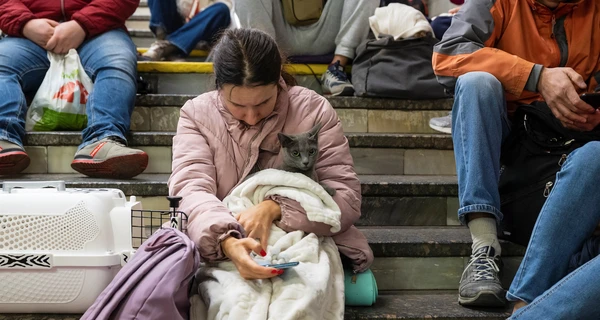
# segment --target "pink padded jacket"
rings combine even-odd
[[[343,133],[342,125],[335,111],[327,100],[313,91],[299,86],[289,87],[281,80],[279,93],[274,111],[257,125],[249,126],[235,119],[220,100],[219,92],[214,91],[203,94],[187,102],[181,110],[177,133],[173,141],[172,174],[168,182],[170,194],[184,197],[179,209],[189,214],[188,233],[199,249],[202,260],[208,262],[226,259],[220,247],[220,242],[228,236],[244,237],[244,230],[221,201],[237,185],[245,178],[256,164],[260,169],[273,168],[281,164],[280,147],[277,136],[279,132],[292,134],[307,131],[318,122],[323,124],[319,137],[320,154],[316,167],[319,180],[337,190],[334,199],[342,211],[342,227],[339,233],[333,234],[329,231],[330,226],[308,220],[304,211],[296,201],[282,197],[272,197],[280,205],[282,217],[276,224],[286,231],[300,230],[322,236],[332,236],[340,251],[352,260],[354,271],[365,271],[373,260],[373,254],[363,234],[352,225],[360,218],[361,200],[360,183],[354,170],[348,142]]]

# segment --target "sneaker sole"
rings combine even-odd
[[[431,128],[437,131],[448,134],[451,134],[451,128],[437,126],[435,125],[429,124],[430,128]]]
[[[343,90],[337,93],[328,93],[329,95],[334,96],[353,96],[355,92],[354,88],[352,87],[345,87]]]
[[[19,173],[26,169],[30,164],[30,158],[25,152],[19,151],[12,152],[6,153],[0,156],[0,175],[14,175]]]
[[[459,295],[458,301],[460,305],[465,306],[491,307],[502,307],[506,306],[507,302],[503,297],[498,296],[495,292],[491,291],[480,291],[475,297],[469,298],[462,297]]]
[[[144,153],[145,154],[138,154],[116,157],[100,162],[92,160],[75,160],[71,163],[71,167],[78,172],[90,177],[99,178],[107,178],[128,179],[136,176],[143,172],[147,168],[148,162],[148,155]]]

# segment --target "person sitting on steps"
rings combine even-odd
[[[369,25],[368,18],[373,15],[380,2],[379,0],[328,0],[325,4],[320,19],[311,25],[303,26],[292,26],[286,20],[283,15],[281,0],[256,0],[254,1],[236,1],[234,5],[242,27],[259,29],[272,36],[287,55],[322,55],[334,52],[334,56],[327,70],[321,78],[321,86],[324,94],[350,96],[354,94],[354,89],[344,69],[355,56],[355,51],[359,44],[366,40],[369,32]]]
[[[511,128],[508,116],[519,106],[541,100],[546,102],[554,115],[566,128],[582,131],[591,131],[600,121],[600,113],[579,98],[580,93],[598,90],[600,43],[600,4],[593,0],[564,1],[558,0],[480,0],[466,2],[455,16],[442,41],[434,47],[433,66],[440,83],[455,93],[452,115],[452,133],[457,170],[460,209],[458,215],[461,222],[468,225],[473,241],[471,259],[462,276],[459,289],[459,303],[468,306],[504,306],[506,302],[499,276],[501,265],[501,248],[497,235],[497,224],[504,218],[500,208],[499,180],[501,147]],[[528,303],[552,286],[557,279],[538,279],[524,270],[527,275],[514,284],[508,296],[512,301],[523,300]],[[567,161],[578,167],[597,168],[597,143],[588,143],[569,156]],[[555,186],[546,201],[546,207],[552,207],[548,203],[579,203],[570,191]],[[576,190],[579,184],[596,182],[597,174],[561,180],[562,184]],[[547,254],[534,264],[541,268],[553,269],[560,262],[549,259]],[[556,205],[557,215],[569,214]],[[597,209],[592,201],[585,205]]]
[[[230,10],[231,3],[227,0],[198,0],[194,1],[188,0],[149,0],[148,5],[151,13],[150,28],[157,39],[142,56],[142,60],[160,61],[165,60],[181,60],[187,57],[200,41],[211,43],[216,37],[220,31],[228,27],[231,21]],[[188,18],[183,19],[182,14]]]
[[[71,0],[55,1],[13,0],[0,2],[0,29],[8,36],[0,40],[0,175],[13,175],[21,172],[29,166],[30,160],[22,145],[25,133],[25,119],[27,108],[26,95],[33,96],[41,84],[50,66],[47,51],[65,55],[70,49],[77,49],[82,65],[95,85],[86,104],[87,126],[82,132],[82,141],[70,166],[75,170],[91,177],[110,178],[131,178],[144,171],[148,163],[148,156],[145,152],[126,147],[126,136],[130,127],[130,118],[134,107],[136,91],[136,49],[125,28],[125,20],[134,13],[140,0]]]

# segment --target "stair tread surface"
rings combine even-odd
[[[457,294],[452,292],[443,291],[439,293],[432,292],[422,293],[414,293],[414,292],[390,294],[383,293],[379,295],[376,303],[370,307],[346,307],[344,320],[368,320],[391,319],[417,320],[424,319],[440,319],[444,320],[465,319],[476,319],[487,320],[506,319],[510,314],[510,307],[498,308],[466,308],[458,305],[457,298]],[[75,320],[80,318],[80,315],[72,314],[0,314],[0,320]]]

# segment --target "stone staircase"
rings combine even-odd
[[[497,309],[472,309],[459,306],[457,300],[458,283],[470,252],[471,239],[467,229],[459,225],[456,215],[458,205],[454,158],[450,136],[437,134],[427,126],[430,117],[445,115],[451,108],[452,100],[411,101],[406,100],[370,99],[351,97],[328,97],[342,122],[361,183],[363,200],[362,216],[357,225],[365,234],[376,256],[373,269],[381,293],[374,307],[347,307],[345,319],[505,319],[509,314],[509,307]],[[2,177],[7,180],[65,180],[70,187],[93,188],[118,188],[142,201],[144,209],[165,209],[168,204],[164,197],[169,193],[166,183],[171,170],[171,146],[181,106],[189,99],[213,88],[212,64],[199,62],[181,63],[145,62],[138,65],[139,74],[149,83],[152,94],[138,95],[132,121],[131,146],[145,150],[149,154],[150,162],[145,173],[131,180],[109,180],[88,178],[74,172],[69,165],[81,139],[78,132],[38,132],[28,134],[25,144],[32,161],[25,174],[14,178]],[[147,27],[149,13],[143,0],[140,8],[127,23],[138,46],[147,47],[152,39]],[[289,68],[300,84],[321,92],[316,79],[326,69],[323,65],[296,65]],[[522,247],[504,241],[503,250],[505,268],[503,282],[507,288],[525,251]],[[0,314],[0,319],[78,319],[78,315],[18,315]]]

